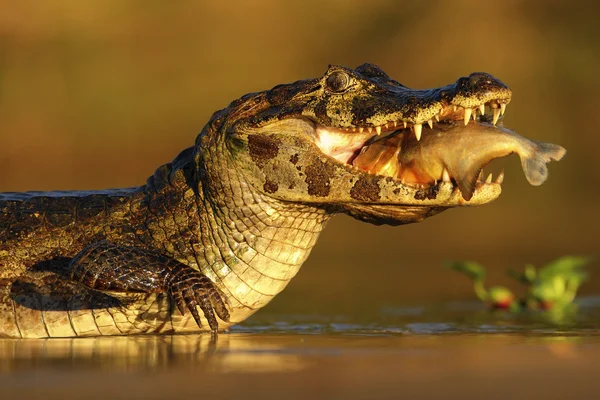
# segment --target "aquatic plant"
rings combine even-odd
[[[516,297],[511,290],[503,286],[493,286],[486,289],[484,284],[486,273],[484,266],[474,261],[452,261],[447,263],[447,267],[456,271],[463,273],[473,280],[474,290],[478,298],[488,304],[495,309],[507,309],[511,311],[517,311],[525,309],[532,310],[546,310],[566,307],[572,303],[581,284],[588,279],[588,275],[584,269],[585,265],[589,262],[589,258],[578,256],[565,256],[554,260],[538,269],[532,264],[527,264],[522,272],[509,269],[507,274],[526,287],[525,295],[521,298]]]

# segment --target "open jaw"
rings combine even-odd
[[[315,142],[322,152],[340,162],[371,174],[391,177],[398,180],[405,185],[420,189],[436,185],[440,182],[458,183],[465,178],[461,176],[454,176],[462,171],[449,171],[441,158],[430,154],[432,149],[443,145],[447,147],[436,149],[460,157],[460,150],[454,146],[450,147],[448,141],[435,145],[435,138],[451,127],[460,128],[467,132],[474,123],[486,122],[495,125],[504,112],[509,99],[494,99],[471,108],[454,105],[441,106],[437,114],[423,123],[415,123],[404,121],[391,121],[379,126],[340,128],[316,127]],[[471,198],[474,190],[484,185],[501,185],[503,178],[503,173],[493,180],[491,174],[486,180],[482,174],[482,168],[491,158],[482,165],[476,166],[478,173],[475,181],[470,183],[473,187],[461,196],[467,200]]]
[[[482,153],[472,157],[468,149],[474,140],[479,140],[482,135],[494,136],[496,129],[501,135],[493,140],[497,141],[508,131],[494,128],[500,117],[504,114],[509,98],[497,98],[472,107],[464,107],[451,104],[439,107],[439,112],[423,123],[415,123],[401,120],[388,122],[378,126],[335,128],[317,126],[315,132],[315,143],[324,154],[361,172],[393,178],[405,186],[420,189],[436,186],[441,183],[451,184],[453,189],[459,189],[464,200],[469,201],[475,192],[486,187],[499,195],[503,176],[503,172],[494,179],[490,174],[486,179],[482,173],[483,167],[492,159],[506,156],[512,152],[519,152],[519,148],[513,148],[511,152],[490,150],[491,145],[483,149],[473,149]]]

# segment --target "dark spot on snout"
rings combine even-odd
[[[263,187],[264,191],[271,194],[276,192],[278,189],[278,184],[268,179],[267,178]]]
[[[378,182],[380,178],[376,176],[368,175],[362,175],[352,188],[350,192],[350,196],[354,199],[361,201],[370,202],[375,202],[380,200],[380,188]]]
[[[278,154],[281,141],[275,138],[265,135],[257,135],[250,135],[248,138],[249,153],[252,160],[256,163],[258,167],[262,169],[266,163],[276,157]]]
[[[297,154],[293,154],[290,158],[290,162],[294,165],[296,165],[299,159],[299,155],[296,153]]]
[[[423,200],[427,199],[432,200],[436,199],[437,195],[439,191],[439,184],[437,185],[431,186],[417,191],[415,194],[414,198],[417,200]]]
[[[316,159],[310,165],[305,168],[305,181],[308,186],[308,194],[312,196],[325,197],[330,193],[330,181],[334,175],[334,166],[324,161]]]

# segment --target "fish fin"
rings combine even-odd
[[[460,178],[455,178],[457,184],[461,192],[463,198],[468,202],[473,196],[479,174],[483,167],[477,167],[475,168],[470,168],[460,174],[459,173]]]
[[[535,149],[531,155],[527,157],[522,156],[521,159],[522,168],[527,179],[531,185],[538,186],[544,183],[548,176],[548,170],[546,164],[553,160],[558,161],[565,155],[566,151],[563,147],[549,143],[537,143]]]

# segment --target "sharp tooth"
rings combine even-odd
[[[419,141],[421,137],[422,129],[422,124],[417,124],[413,125],[414,130],[417,141]]]
[[[472,117],[475,122],[476,120],[476,113],[477,115],[476,109],[472,109]]]
[[[484,178],[484,176],[483,169],[482,169],[479,174],[477,179],[478,181],[482,181]]]
[[[468,124],[471,117],[472,109],[468,108],[465,108],[464,113],[464,125],[466,125]]]
[[[386,130],[387,129],[389,128],[388,123],[387,122],[384,126]]]
[[[377,126],[375,129],[378,136],[379,135],[381,134],[381,126]]]
[[[493,111],[493,125],[497,125],[496,124],[499,118],[501,110],[497,108],[494,108]]]
[[[479,107],[480,114],[483,115],[485,114],[485,105],[483,104],[482,103]]]
[[[498,176],[495,181],[495,183],[500,184],[502,184],[504,179],[504,170],[502,170],[500,174]]]
[[[404,121],[403,122],[404,129],[408,128],[407,127],[407,123],[408,122]]]
[[[439,122],[440,120],[439,116],[437,113],[435,116],[436,121]]]
[[[457,110],[457,106],[455,105],[453,105],[453,112],[456,112]]]
[[[492,181],[492,173],[490,173],[487,178],[485,183],[488,184],[490,184]]]
[[[432,130],[433,128],[433,122],[430,118],[427,122],[427,123]]]
[[[506,108],[506,104],[502,103],[504,104],[500,104],[501,111],[501,115],[504,115]]]
[[[451,180],[449,174],[449,173],[446,168],[443,168],[442,178],[443,182],[450,182]]]
[[[359,133],[361,133],[365,130],[363,129],[365,128],[361,127],[359,128],[358,129]]]
[[[372,133],[373,129],[372,127],[368,127],[368,129],[367,127],[368,133]]]
[[[397,122],[395,120],[393,123],[394,128],[395,127],[397,126]]]

